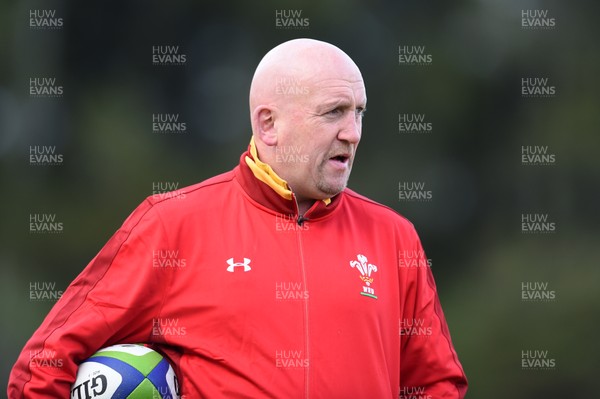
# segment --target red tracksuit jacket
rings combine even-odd
[[[27,343],[10,374],[8,398],[68,397],[79,363],[104,346],[120,343],[149,343],[170,359],[178,375],[182,398],[371,398],[463,398],[468,384],[452,344],[431,273],[413,225],[393,211],[347,189],[327,203],[318,200],[300,221],[294,197],[284,198],[260,172],[250,151],[242,155],[240,165],[229,172],[168,195],[148,197],[131,215],[80,275],[74,280]]]

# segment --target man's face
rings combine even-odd
[[[279,114],[276,120],[278,135],[275,169],[287,182],[299,200],[310,199],[323,199],[331,197],[342,191],[346,186],[361,135],[363,113],[366,108],[366,94],[363,80],[357,68],[345,66],[340,69],[337,77],[323,76],[314,76],[302,82],[305,94],[290,97],[279,110]]]

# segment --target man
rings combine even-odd
[[[8,392],[10,398],[51,396],[67,398],[79,363],[105,345],[146,342],[165,354],[175,367],[183,398],[390,398],[409,397],[415,392],[430,398],[463,398],[467,388],[466,378],[454,351],[429,267],[401,267],[402,254],[423,252],[413,225],[393,211],[345,188],[360,139],[362,119],[366,106],[366,93],[360,70],[346,54],[332,44],[302,38],[283,43],[270,51],[257,67],[249,93],[253,139],[234,170],[185,189],[168,199],[149,198],[139,206],[64,294],[25,347],[12,372]],[[32,367],[47,352],[64,361],[61,368]],[[423,334],[413,334],[407,326],[414,324],[421,326]]]

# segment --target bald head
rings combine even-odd
[[[297,100],[303,95],[309,95],[309,86],[319,80],[330,78],[336,78],[344,74],[353,75],[362,81],[362,77],[358,68],[350,57],[339,48],[329,43],[312,39],[295,39],[283,43],[275,47],[264,56],[257,67],[251,84],[249,101],[251,114],[257,106],[264,104],[286,102]]]
[[[266,54],[258,65],[251,84],[249,101],[253,134],[260,159],[269,165],[288,185],[293,192],[301,209],[310,206],[314,200],[330,198],[344,189],[348,180],[356,149],[361,136],[363,112],[366,106],[366,94],[363,80],[359,69],[346,53],[331,44],[311,39],[295,39],[278,45]]]

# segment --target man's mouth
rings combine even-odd
[[[339,154],[333,156],[329,158],[329,161],[333,161],[331,162],[338,167],[344,168],[348,166],[349,161],[350,157],[348,154]]]
[[[344,155],[338,155],[331,158],[331,159],[339,162],[343,162],[344,163],[348,161],[349,157],[350,156]]]

